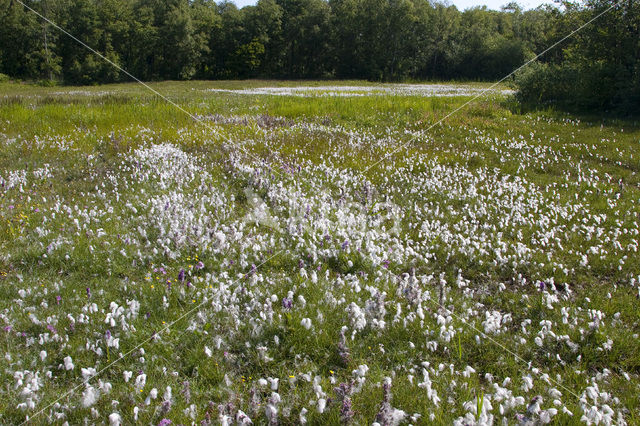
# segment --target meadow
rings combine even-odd
[[[640,424],[640,254],[640,128],[637,122],[563,115],[554,111],[518,112],[507,87],[499,86],[448,117],[489,84],[379,85],[358,81],[324,82],[229,81],[225,82],[164,82],[151,84],[188,114],[136,84],[60,88],[0,82],[0,414],[0,424],[327,424]]]

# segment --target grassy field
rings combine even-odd
[[[551,112],[519,114],[505,92],[494,90],[438,123],[489,85],[415,86],[377,85],[361,82],[252,82],[168,82],[151,84],[189,114],[135,84],[67,88],[0,83],[0,349],[0,424],[73,424],[303,424],[635,424],[640,424],[640,254],[640,128],[633,122],[577,118]]]

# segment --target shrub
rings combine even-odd
[[[588,64],[566,61],[560,64],[545,64],[536,62],[527,67],[517,74],[514,79],[514,84],[517,90],[516,98],[519,103],[526,108],[544,108],[552,106],[575,111],[602,112],[604,111],[627,115],[635,115],[640,113],[640,98],[637,87],[631,76],[627,75],[622,68],[602,61]]]

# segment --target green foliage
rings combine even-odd
[[[253,39],[250,43],[244,44],[237,49],[236,54],[239,60],[243,62],[243,68],[250,72],[256,70],[260,66],[263,55],[264,57],[265,50],[264,46],[258,39]]]
[[[494,79],[507,73],[547,43],[556,11],[552,8],[524,12],[512,4],[500,12],[477,8],[462,12],[454,7],[417,0],[259,0],[256,5],[239,9],[231,2],[172,0],[78,0],[57,2],[42,0],[29,5],[120,67],[143,80],[208,78],[206,79],[272,77],[283,78],[366,78],[370,80],[441,79]],[[17,78],[60,80],[69,84],[116,82],[129,79],[126,75],[20,5],[9,0],[0,0],[0,72]]]
[[[570,84],[573,77],[568,67],[563,67],[537,62],[535,62],[516,75],[514,80],[515,86],[519,89],[516,96],[521,103],[527,104],[544,105],[549,104],[559,97],[565,97],[569,96]]]
[[[588,1],[584,7],[569,3],[564,18],[567,27],[576,27],[591,20],[602,13],[599,18],[580,31],[562,51],[562,55],[549,58],[546,63],[536,65],[524,70],[515,79],[519,99],[524,105],[539,106],[554,105],[563,108],[582,111],[607,111],[629,115],[636,115],[640,113],[640,41],[638,37],[640,26],[640,3],[636,1],[623,2],[609,10],[611,6],[607,1]]]

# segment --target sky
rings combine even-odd
[[[450,3],[455,5],[458,9],[463,10],[472,7],[485,5],[490,9],[499,10],[501,6],[507,4],[511,0],[449,0]],[[541,4],[548,3],[554,3],[550,0],[518,0],[518,3],[525,9],[534,8]],[[254,5],[258,0],[233,0],[238,7],[242,7],[248,5]]]

